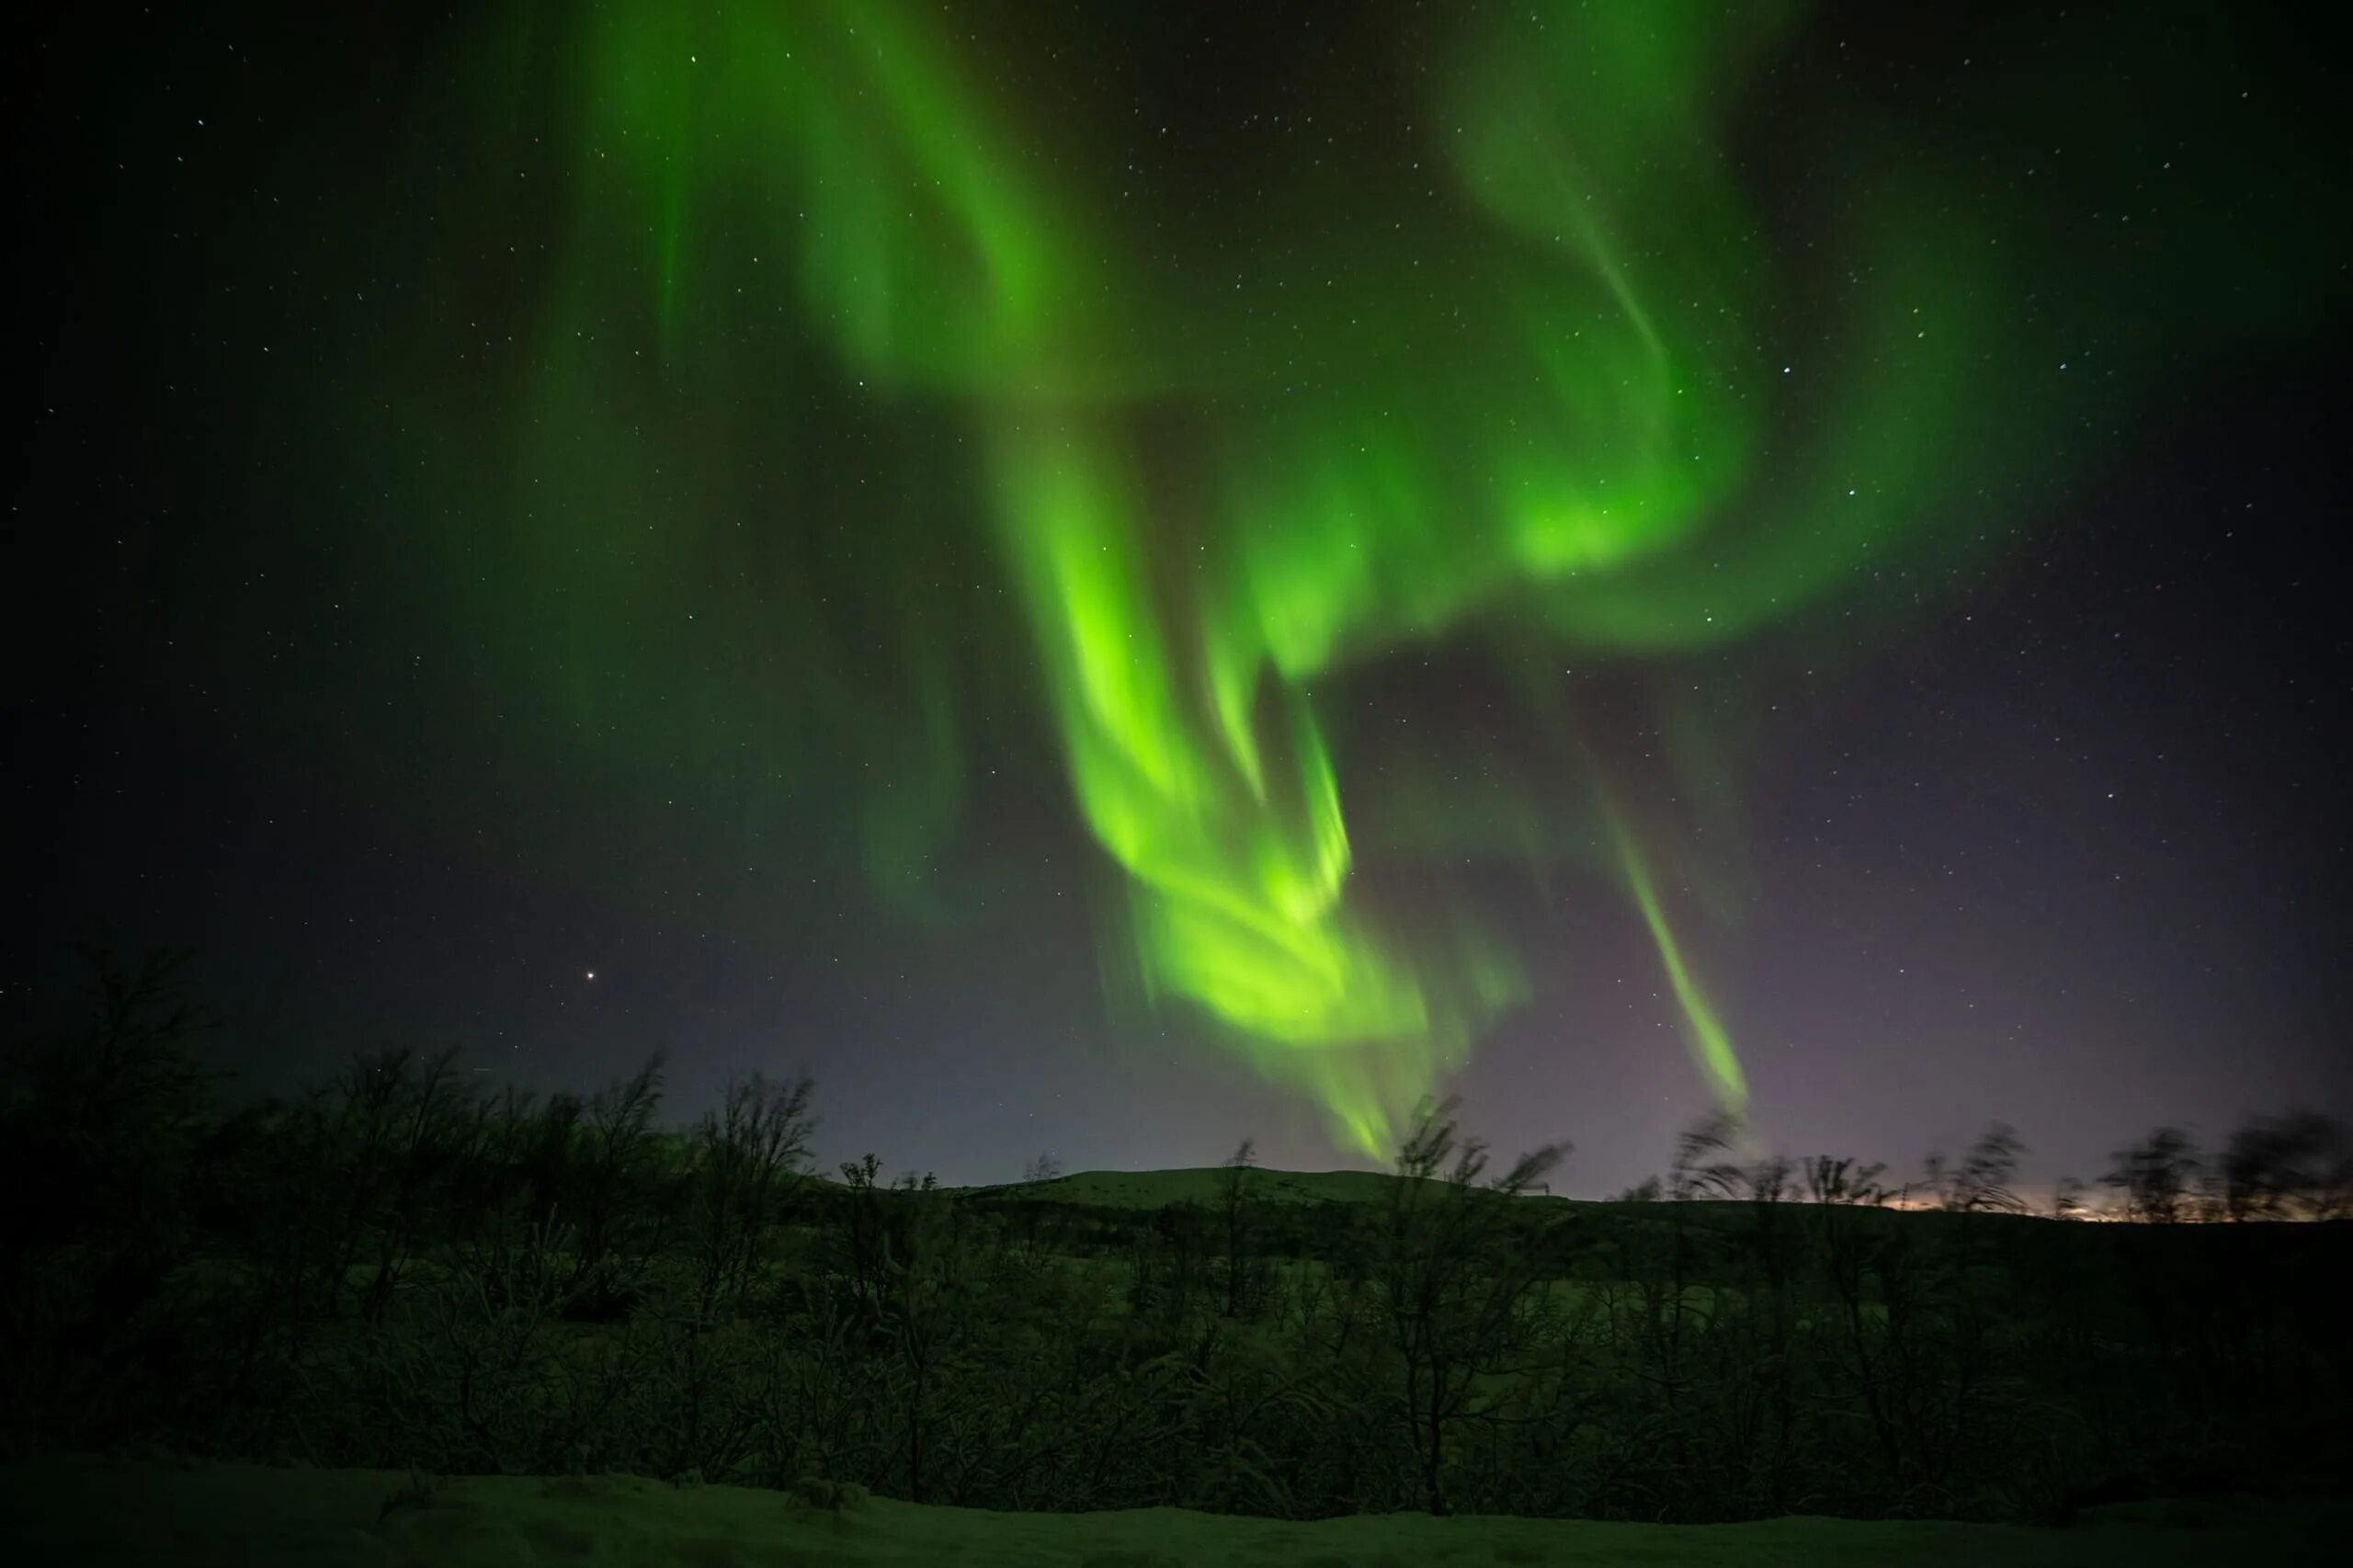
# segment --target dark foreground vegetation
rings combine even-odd
[[[1404,1509],[1701,1522],[1805,1513],[2064,1521],[2086,1504],[2209,1492],[2327,1493],[2347,1473],[2348,1174],[2341,1131],[2310,1116],[2257,1123],[2211,1163],[2169,1130],[2122,1153],[2108,1180],[2121,1223],[2066,1223],[2015,1211],[2016,1139],[1998,1128],[1893,1207],[1877,1172],[1843,1160],[1734,1160],[1727,1128],[1695,1128],[1661,1181],[1620,1202],[1574,1205],[1538,1193],[1563,1150],[1540,1150],[1497,1172],[1439,1106],[1400,1150],[1398,1176],[1373,1201],[1281,1202],[1242,1149],[1199,1199],[1154,1207],[1074,1203],[1047,1168],[1013,1187],[954,1192],[858,1161],[826,1181],[805,1174],[811,1086],[749,1077],[683,1130],[665,1120],[659,1064],[585,1096],[489,1093],[450,1056],[377,1053],[301,1098],[220,1109],[193,1051],[202,1023],[161,966],[98,972],[85,1030],[15,1051],[0,1134],[0,1443],[6,1453],[123,1449],[444,1473],[632,1473],[784,1487],[815,1476],[907,1500],[1060,1512],[1164,1505],[1302,1518]]]

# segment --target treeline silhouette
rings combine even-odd
[[[1058,1199],[1050,1160],[1015,1187],[955,1193],[865,1157],[823,1181],[807,1173],[812,1085],[751,1075],[685,1128],[664,1125],[661,1062],[585,1096],[487,1090],[449,1053],[375,1052],[301,1096],[219,1109],[195,1049],[206,1022],[166,961],[97,969],[85,1028],[15,1050],[0,1135],[7,1197],[0,1244],[0,1441],[11,1451],[106,1449],[449,1472],[629,1472],[785,1488],[821,1477],[915,1501],[1055,1511],[1166,1505],[1291,1517],[1406,1509],[1710,1522],[1801,1513],[2065,1520],[2086,1503],[2205,1492],[2326,1492],[2346,1475],[2348,1143],[2340,1127],[2311,1114],[2256,1122],[2210,1161],[2170,1128],[2120,1153],[2108,1181],[2124,1224],[2061,1223],[2019,1212],[2017,1135],[1999,1126],[1894,1205],[1881,1171],[1844,1159],[1742,1159],[1726,1123],[1690,1129],[1660,1179],[1618,1201],[1578,1205],[1536,1196],[1567,1146],[1541,1148],[1498,1171],[1445,1103],[1419,1119],[1382,1201],[1274,1203],[1245,1142],[1204,1200],[1122,1209]]]

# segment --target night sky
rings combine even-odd
[[[245,1082],[284,1089],[364,1047],[458,1043],[492,1080],[586,1088],[666,1048],[682,1117],[740,1070],[813,1075],[827,1163],[869,1150],[959,1183],[1011,1180],[1041,1151],[1074,1168],[1211,1165],[1247,1133],[1275,1166],[1373,1165],[1418,1096],[1449,1090],[1497,1146],[1575,1142],[1563,1191],[1598,1196],[1662,1165],[1676,1128],[1712,1109],[1743,1111],[1759,1145],[1917,1164],[2004,1118],[2028,1140],[2027,1180],[2100,1174],[2109,1151],[2163,1121],[2216,1142],[2250,1111],[2353,1108],[2347,1019],[2348,646],[2342,572],[2348,239],[2342,71],[2294,19],[2250,6],[1175,6],[564,3],[409,7],[75,6],[30,37],[13,91],[25,424],[12,512],[11,1029],[47,1019],[85,935],[191,945]]]

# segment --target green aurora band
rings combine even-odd
[[[578,141],[507,452],[521,516],[505,562],[524,577],[578,570],[528,650],[589,726],[617,673],[599,626],[647,608],[665,574],[718,582],[729,539],[640,545],[633,508],[657,488],[672,511],[697,506],[690,473],[762,448],[807,467],[824,457],[730,410],[736,388],[837,377],[884,415],[950,426],[964,464],[903,475],[902,511],[937,517],[984,496],[996,574],[1017,605],[1077,811],[1121,884],[1120,988],[1193,1005],[1262,1075],[1313,1096],[1337,1142],[1369,1154],[1528,984],[1519,956],[1461,909],[1404,920],[1354,892],[1349,790],[1321,692],[1386,656],[1505,626],[1537,644],[1632,660],[1717,647],[1790,619],[1866,572],[1983,555],[1990,519],[2041,502],[2072,462],[2035,437],[2078,408],[2015,308],[2022,270],[2052,262],[2025,210],[1985,197],[1951,149],[1899,139],[1821,149],[1822,182],[1838,190],[1820,257],[1790,255],[1745,195],[1728,148],[1745,89],[1802,30],[1794,6],[1647,4],[1461,9],[1402,165],[1287,156],[1283,188],[1199,225],[1154,221],[1176,175],[1072,143],[1068,124],[1097,124],[1121,148],[1150,138],[1110,88],[1090,86],[1087,40],[1009,74],[988,17],[865,0],[712,6],[624,0],[506,14],[472,64],[494,83],[559,60]],[[961,743],[951,643],[927,613],[886,621],[906,676],[900,701],[878,703],[807,647],[758,669],[806,733],[835,735],[900,786],[853,802],[875,882],[906,884],[952,813]],[[1747,1094],[1731,1036],[1696,972],[1644,846],[1644,801],[1617,801],[1567,747],[1527,858],[1582,860],[1623,885],[1658,952],[1697,1066],[1720,1106],[1739,1112]],[[2101,291],[2078,266],[2076,293],[2041,284],[2127,364],[2132,285]],[[2223,309],[2210,328],[2218,344],[2269,323]],[[745,324],[783,312],[801,336],[754,339]],[[2211,259],[2186,247],[2161,259],[2167,278]],[[1347,83],[1302,98],[1343,115]],[[632,567],[552,566],[585,551]]]

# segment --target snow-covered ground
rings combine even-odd
[[[1846,1568],[1850,1565],[1986,1564],[1994,1568],[2157,1568],[2177,1564],[2276,1565],[2343,1561],[2353,1506],[2280,1506],[2233,1501],[2149,1505],[2095,1512],[2071,1529],[1797,1518],[1739,1526],[1693,1527],[1401,1515],[1295,1524],[1158,1508],[1080,1515],[1007,1514],[873,1500],[837,1514],[766,1490],[670,1485],[643,1478],[469,1478],[431,1483],[420,1497],[400,1472],[48,1458],[0,1466],[0,1542],[10,1563],[264,1568],[305,1564],[417,1564],[421,1568],[500,1568],[534,1564],[674,1565],[677,1568],[813,1568],[833,1564],[972,1568],[1418,1568],[1422,1565],[1642,1564],[1648,1568]]]

